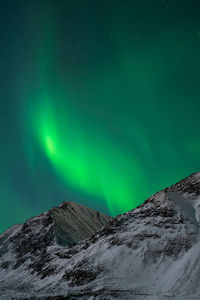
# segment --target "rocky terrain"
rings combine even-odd
[[[177,300],[200,299],[200,287],[199,283],[200,273],[200,237],[199,233],[200,213],[200,173],[195,173],[176,184],[157,193],[145,201],[142,205],[131,211],[112,219],[95,211],[70,202],[64,203],[48,212],[27,221],[23,224],[13,226],[0,236],[0,299],[133,299],[158,300],[173,299]]]

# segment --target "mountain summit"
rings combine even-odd
[[[18,286],[20,290],[30,291],[32,288],[32,283],[36,277],[42,279],[50,275],[54,268],[51,264],[53,258],[52,254],[57,248],[58,252],[63,247],[68,247],[92,236],[97,231],[107,224],[112,218],[87,207],[71,202],[63,202],[57,207],[52,208],[51,210],[28,220],[23,224],[15,225],[10,228],[4,233],[0,235],[0,299],[4,299],[3,294],[4,289],[10,290],[9,297],[6,292],[5,300],[12,298],[12,291],[14,291],[13,299],[17,299]],[[27,296],[23,297],[19,296],[19,299],[27,299]]]
[[[68,246],[86,239],[92,235],[112,219],[110,217],[102,214],[92,209],[86,207],[82,205],[79,205],[73,202],[63,202],[57,207],[53,208],[50,212],[54,223],[54,230],[57,243],[63,246]]]
[[[200,270],[199,258],[200,254],[200,237],[199,233],[200,213],[200,173],[195,173],[179,182],[157,193],[146,200],[141,206],[113,219],[73,203],[64,203],[41,216],[30,219],[22,225],[16,225],[5,232],[0,238],[0,254],[1,258],[0,269],[0,299],[114,299],[163,300],[170,299],[177,300],[200,299],[200,288],[199,284]]]

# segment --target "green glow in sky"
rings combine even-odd
[[[52,156],[54,156],[56,153],[56,148],[54,143],[52,139],[49,135],[46,135],[45,139],[45,143],[47,150],[48,153]]]
[[[93,1],[22,0],[2,3],[0,51],[1,69],[0,133],[1,137],[0,158],[0,221],[0,231],[4,230],[15,223],[23,222],[27,218],[48,210],[64,201],[74,201],[112,215],[122,213],[137,206],[154,193],[170,185],[200,169],[200,114],[200,0],[154,0]]]
[[[65,110],[59,106],[59,100],[54,104],[53,100],[46,96],[39,100],[38,111],[36,113],[32,111],[36,121],[34,125],[36,125],[35,132],[38,138],[41,147],[54,167],[59,176],[63,177],[65,181],[77,190],[82,190],[90,195],[98,197],[101,201],[105,201],[112,215],[114,215],[120,211],[125,211],[132,208],[137,202],[138,196],[140,192],[138,187],[140,182],[144,181],[141,168],[133,153],[131,153],[122,145],[113,139],[112,135],[99,129],[96,122],[89,128],[87,123],[82,122],[81,117],[77,118],[75,112],[70,110],[65,103]],[[66,102],[62,99],[61,103]]]

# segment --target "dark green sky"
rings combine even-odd
[[[200,122],[199,118],[200,102],[200,2],[196,0],[147,0],[110,0],[54,1],[50,0],[2,1],[0,11],[0,133],[1,140],[0,157],[0,232],[14,224],[47,210],[65,200],[75,201],[113,215],[122,213],[136,206],[157,191],[200,169]]]

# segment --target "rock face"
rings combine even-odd
[[[15,225],[7,230],[6,232],[0,235],[0,299],[2,298],[5,290],[5,299],[17,299],[17,291],[27,291],[33,287],[32,282],[36,278],[44,279],[50,275],[55,273],[52,254],[55,250],[59,251],[64,246],[69,246],[91,237],[97,231],[107,224],[112,218],[102,214],[94,210],[72,202],[63,202],[63,203],[47,212],[28,220],[23,224]],[[27,296],[22,296],[22,298],[27,299]],[[14,290],[14,296],[11,295]]]
[[[56,207],[51,210],[51,214],[54,221],[54,227],[56,242],[62,246],[68,246],[86,239],[91,236],[102,227],[106,225],[111,219],[111,217],[106,216],[94,210],[72,202],[64,202],[58,207]]]
[[[109,218],[90,211],[86,208],[76,207],[76,204],[70,204],[69,211],[65,204],[47,213],[29,220],[23,225],[17,225],[11,228],[0,237],[0,253],[1,257],[0,274],[0,299],[126,299],[165,300],[170,299],[177,300],[200,299],[200,287],[199,283],[200,273],[200,237],[199,233],[200,213],[200,173],[195,173],[176,184],[157,193],[148,199],[140,206],[135,209],[113,219],[97,232],[91,236],[94,223],[100,227],[107,222]],[[65,219],[74,214],[73,206],[75,206],[75,214],[87,216],[81,218],[80,227],[77,227],[77,220],[75,216],[69,223],[65,223]],[[56,237],[58,243],[54,242]],[[59,245],[69,245],[64,247]],[[80,242],[83,238],[87,238]]]

